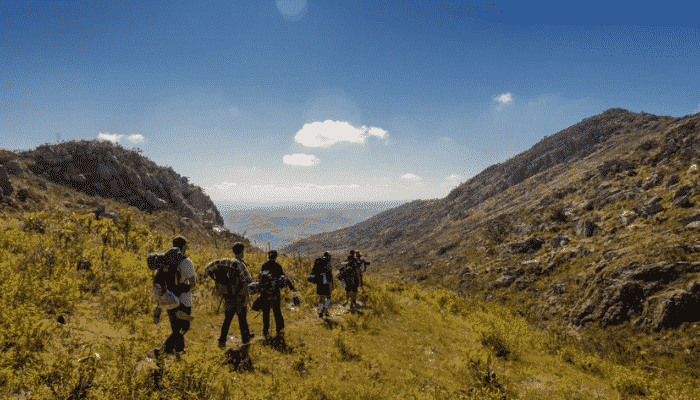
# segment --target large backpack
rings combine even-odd
[[[221,296],[227,298],[232,298],[241,290],[242,276],[240,268],[235,260],[218,260],[206,271],[211,278],[215,281],[215,291]],[[221,261],[229,261],[227,262],[219,262]]]
[[[325,284],[331,284],[332,278],[332,274],[328,273],[329,268],[328,267],[329,260],[321,257],[316,259],[315,258],[314,266],[312,270],[312,274],[309,278],[309,282],[319,285],[324,283],[325,278]]]
[[[345,261],[340,265],[338,272],[338,278],[343,281],[347,285],[351,286],[355,284],[357,280],[356,275],[355,261]]]
[[[151,253],[147,258],[147,265],[150,270],[154,271],[153,280],[154,286],[158,284],[163,292],[169,291],[178,296],[181,294],[177,289],[178,281],[178,265],[186,258],[176,246],[163,253]]]

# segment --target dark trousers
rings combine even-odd
[[[237,296],[233,298],[224,298],[224,304],[225,314],[221,329],[220,336],[218,340],[220,345],[226,345],[227,337],[229,331],[230,325],[233,319],[234,315],[238,316],[239,325],[242,342],[245,344],[249,342],[250,336],[249,327],[247,321],[247,305],[245,304],[246,300],[244,296]]]
[[[282,315],[280,301],[281,303],[281,295],[272,296],[268,296],[268,300],[263,306],[261,310],[263,317],[263,334],[266,335],[269,333],[270,311],[271,307],[274,314],[276,331],[277,333],[281,332],[284,328],[284,320]]]
[[[168,316],[172,332],[170,336],[166,339],[163,350],[166,353],[182,352],[184,349],[184,334],[190,329],[190,321],[182,320],[176,317],[176,313],[179,311],[183,311],[186,315],[191,315],[191,307],[187,307],[181,304],[177,307],[167,311]]]

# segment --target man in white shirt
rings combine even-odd
[[[166,353],[179,353],[184,351],[184,334],[190,329],[190,322],[193,318],[191,315],[192,302],[191,297],[191,292],[196,284],[195,278],[196,274],[194,266],[192,262],[189,258],[185,258],[178,264],[177,273],[177,284],[174,294],[178,296],[179,306],[173,309],[167,311],[172,331],[172,333],[165,342],[163,351]],[[179,236],[173,239],[173,247],[178,247],[182,255],[186,255],[187,242],[184,237]]]

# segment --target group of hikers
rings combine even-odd
[[[244,346],[248,345],[255,336],[249,329],[247,314],[249,300],[252,294],[261,294],[251,307],[255,311],[261,311],[263,316],[262,334],[266,340],[270,339],[270,310],[274,313],[276,337],[284,339],[284,320],[281,309],[281,290],[288,287],[293,293],[293,305],[300,306],[300,300],[293,284],[287,277],[277,259],[277,250],[268,250],[268,260],[262,264],[258,279],[254,282],[244,259],[245,245],[239,242],[232,246],[233,258],[215,259],[204,268],[204,274],[214,280],[216,293],[221,296],[224,307],[224,317],[218,340],[218,346],[225,349],[230,325],[234,316],[238,317],[241,339]],[[159,323],[162,311],[166,310],[172,332],[162,347],[154,351],[157,358],[162,350],[166,354],[178,354],[184,352],[184,335],[189,329],[193,319],[191,293],[196,285],[196,271],[193,263],[186,255],[187,239],[179,235],[173,240],[171,249],[162,254],[150,254],[147,260],[148,267],[154,271],[154,295],[158,302],[153,315],[154,323]],[[340,265],[336,277],[346,292],[346,301],[342,306],[350,305],[349,312],[358,312],[357,293],[359,288],[363,287],[363,274],[370,263],[362,259],[361,253],[351,250],[346,261]],[[308,280],[317,286],[316,292],[319,297],[318,318],[327,317],[332,292],[335,286],[331,254],[327,252],[316,259]]]

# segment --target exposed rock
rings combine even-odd
[[[626,210],[620,216],[625,226],[629,225],[633,222],[638,218],[638,216],[634,211]]]
[[[660,212],[665,211],[665,209],[659,202],[661,197],[657,196],[649,202],[645,204],[635,207],[634,211],[641,216],[646,218],[650,218]]]
[[[609,160],[604,163],[598,167],[598,171],[602,178],[606,178],[610,175],[614,175],[620,172],[623,172],[635,169],[635,165],[623,160]]]
[[[441,246],[436,252],[437,255],[442,255],[451,250],[457,246],[457,243],[452,243],[452,244]]]
[[[47,186],[46,183],[42,180],[38,181],[39,188],[40,186],[43,190],[47,190]]]
[[[591,237],[598,233],[599,227],[595,223],[589,220],[585,220],[583,221],[579,221],[575,229],[575,233],[580,236]]]
[[[552,247],[556,249],[560,246],[564,246],[570,242],[570,238],[569,238],[565,235],[563,233],[559,233],[558,235],[553,238],[552,238],[550,242]]]
[[[631,313],[642,311],[645,290],[643,286],[637,282],[615,281],[595,285],[591,292],[580,305],[577,305],[572,311],[573,316],[572,325],[580,326],[592,321],[597,321],[603,327],[619,324],[629,319]]]
[[[695,221],[690,223],[685,226],[685,230],[694,231],[700,231],[700,221]]]
[[[677,199],[672,205],[676,208],[689,208],[693,206],[693,204],[690,200],[688,196],[684,196],[682,197]]]
[[[659,295],[650,297],[642,315],[636,322],[645,333],[657,332],[666,328],[673,328],[678,326],[684,322],[691,322],[700,320],[700,314],[697,313],[698,300],[696,296],[686,291],[675,288],[671,288]]]
[[[526,240],[519,242],[509,243],[508,246],[510,253],[532,253],[537,251],[541,248],[544,243],[544,240],[536,236],[532,236]]]
[[[684,197],[689,196],[691,192],[692,188],[690,185],[684,185],[675,191],[673,196],[672,199],[675,200]]]
[[[669,188],[679,183],[680,182],[680,178],[679,176],[674,174],[670,176],[666,184],[666,188]]]
[[[70,176],[70,179],[75,182],[81,183],[85,183],[87,182],[87,178],[82,174],[78,174]]]
[[[4,196],[10,196],[14,191],[14,189],[8,175],[7,167],[0,165],[0,187]]]
[[[25,202],[29,196],[29,190],[26,188],[20,188],[17,193],[17,197],[20,202]]]
[[[7,172],[10,174],[14,175],[18,175],[23,173],[26,172],[26,166],[22,163],[18,161],[14,160],[10,161],[7,162],[2,164],[7,168]]]
[[[85,205],[85,201],[84,199],[79,197],[76,201],[77,204],[81,205]]]
[[[642,185],[642,189],[644,190],[648,190],[662,183],[665,176],[663,172],[658,172],[652,177],[648,177],[643,181]]]

